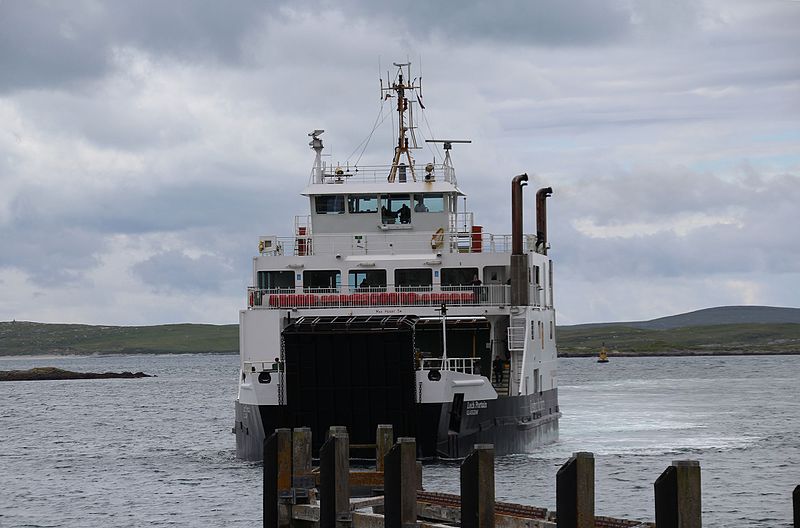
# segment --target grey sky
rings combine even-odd
[[[433,2],[410,5],[351,0],[312,2],[48,2],[0,1],[0,318],[95,323],[234,322],[242,305],[259,234],[290,235],[293,215],[307,211],[300,194],[313,160],[306,133],[324,127],[327,153],[343,163],[369,132],[379,110],[378,75],[393,61],[409,59],[422,69],[427,119],[434,135],[473,139],[452,153],[468,205],[488,232],[509,233],[509,179],[526,170],[537,184],[554,186],[550,223],[560,323],[648,318],[720,304],[800,305],[800,58],[800,2],[791,0],[609,1]],[[391,154],[391,132],[386,125],[376,132],[363,159],[385,164]],[[526,228],[534,227],[531,192]],[[426,150],[416,155],[421,162],[434,155]]]

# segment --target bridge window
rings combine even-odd
[[[375,195],[355,195],[348,198],[349,210],[350,213],[376,213],[378,210],[378,197]]]
[[[435,194],[414,194],[414,204],[413,208],[414,212],[425,212],[440,213],[444,211],[444,196],[440,193]]]
[[[308,270],[303,272],[303,283],[304,291],[321,290],[337,290],[341,284],[341,272],[338,270]]]
[[[293,291],[295,286],[294,271],[257,271],[257,287],[260,289],[267,289],[276,290],[281,289]]]
[[[398,194],[396,195],[387,195],[381,197],[381,209],[382,223],[387,224],[406,224],[410,223],[411,215],[411,200],[409,194]]]
[[[315,197],[315,210],[317,214],[341,214],[345,212],[344,203],[344,195],[330,195],[328,196],[319,196]]]
[[[381,291],[385,290],[387,283],[386,276],[386,270],[380,269],[374,269],[372,270],[350,270],[348,273],[348,284],[351,289],[368,288],[372,291]]]
[[[478,268],[442,268],[441,275],[441,286],[458,286],[471,285],[475,277],[480,277]]]
[[[395,286],[405,288],[416,288],[428,290],[432,287],[432,270],[429,268],[422,268],[420,269],[399,269],[395,270]]]

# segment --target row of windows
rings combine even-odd
[[[347,212],[353,214],[374,214],[380,211],[383,223],[409,223],[412,213],[440,213],[445,211],[444,195],[440,193],[435,194],[429,193],[427,194],[356,195],[328,195],[315,197],[315,213],[320,214],[345,214],[345,204],[347,204]]]
[[[340,270],[308,270],[303,272],[302,277],[304,289],[312,290],[317,289],[339,289],[342,285],[342,275]],[[387,284],[387,271],[383,269],[373,269],[365,270],[348,270],[347,277],[347,284],[350,289],[363,288],[385,288]],[[430,288],[433,283],[433,270],[429,268],[413,268],[394,270],[394,287],[409,287]],[[295,271],[259,271],[257,275],[259,289],[295,289]],[[441,286],[462,286],[474,284],[478,277],[478,268],[441,268]]]

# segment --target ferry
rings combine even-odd
[[[309,182],[301,193],[308,201],[311,214],[295,217],[291,237],[261,236],[252,263],[252,277],[245,308],[239,313],[240,365],[234,427],[237,457],[249,460],[261,459],[263,440],[277,428],[311,427],[314,453],[318,453],[329,426],[347,426],[351,444],[372,444],[379,424],[392,424],[395,436],[415,437],[419,459],[457,459],[467,456],[475,443],[494,443],[496,455],[530,452],[558,438],[557,357],[553,300],[553,266],[548,254],[546,202],[553,190],[548,187],[536,191],[536,233],[523,234],[523,191],[528,182],[527,174],[509,177],[511,234],[489,233],[462,204],[466,203],[451,158],[452,145],[469,141],[427,139],[442,147],[445,155],[418,163],[412,152],[420,148],[414,122],[422,107],[420,81],[411,78],[410,63],[395,64],[395,76],[381,81],[381,95],[397,117],[392,162],[383,166],[339,165],[323,161],[323,130],[311,131],[309,144],[315,155]]]

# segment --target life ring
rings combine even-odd
[[[431,245],[432,249],[438,249],[442,247],[444,240],[444,229],[440,227],[435,232],[432,236],[431,241]]]
[[[249,295],[249,306],[252,307],[254,306],[254,292],[251,291]]]

